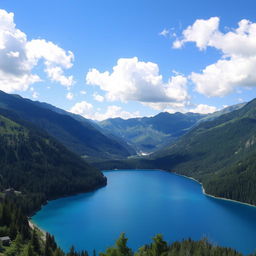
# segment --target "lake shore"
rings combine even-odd
[[[29,225],[32,230],[36,229],[39,230],[42,235],[42,238],[45,242],[46,240],[46,231],[45,231],[39,227],[33,222],[32,221],[29,217],[28,221]]]
[[[136,171],[150,170],[155,171],[162,171],[174,174],[178,176],[181,176],[185,178],[190,179],[201,185],[203,194],[206,196],[216,199],[228,201],[240,204],[246,205],[252,207],[256,207],[256,205],[251,204],[244,202],[239,201],[232,199],[230,199],[223,197],[216,196],[206,193],[205,189],[202,183],[194,178],[189,176],[183,175],[175,172],[169,171],[162,169],[133,169]],[[102,170],[105,171],[118,171],[127,170],[125,169],[114,169],[110,170]],[[130,170],[129,168],[128,170]]]
[[[243,202],[232,199],[230,199],[223,197],[216,196],[206,193],[205,189],[202,183],[194,178],[189,176],[184,175],[174,172],[169,172],[172,173],[178,176],[179,176],[192,180],[201,185],[203,194],[209,197],[216,199],[228,201],[240,204],[246,205],[251,207],[255,207],[256,209],[256,206],[255,205]],[[164,169],[163,171],[165,171]],[[166,171],[168,172],[170,171]]]
[[[228,246],[247,253],[247,249],[244,245],[248,245],[255,249],[249,240],[243,241],[243,245],[239,245],[240,237],[237,241],[237,235],[233,228],[238,218],[241,219],[238,226],[244,223],[247,227],[247,223],[242,214],[245,212],[249,216],[254,216],[252,223],[242,237],[248,236],[252,237],[256,227],[255,216],[255,208],[245,207],[239,202],[207,195],[202,185],[196,179],[159,169],[151,170],[143,169],[148,172],[144,174],[142,170],[129,170],[128,176],[125,174],[126,170],[121,169],[104,172],[109,179],[109,187],[92,195],[82,197],[77,200],[72,199],[59,201],[56,205],[52,202],[52,209],[67,208],[63,212],[63,220],[49,209],[50,221],[44,229],[45,231],[51,226],[52,234],[56,235],[59,242],[59,246],[65,251],[69,249],[71,244],[75,244],[78,250],[86,249],[92,251],[95,247],[103,251],[107,244],[113,243],[113,239],[117,237],[116,231],[112,231],[113,223],[116,223],[116,218],[110,218],[117,213],[120,218],[120,229],[117,233],[124,231],[131,232],[131,236],[141,222],[139,221],[141,217],[143,225],[139,229],[142,230],[140,245],[147,243],[147,238],[160,231],[170,238],[173,232],[176,240],[186,237],[191,237],[196,240],[199,235],[207,233],[209,237],[223,246]],[[59,221],[67,226],[65,228],[68,232],[68,236],[64,235],[59,231],[59,227],[55,226]],[[193,223],[189,231],[185,226],[181,232],[180,225],[176,225],[178,220],[182,223]],[[108,224],[103,220],[98,218],[94,221],[94,216],[101,216],[103,209],[108,219]],[[83,222],[83,220],[91,220],[84,223],[86,228],[81,228],[81,233],[77,234],[73,229],[77,230]],[[215,199],[226,200],[241,204],[236,206],[226,202],[213,200]],[[40,226],[40,217],[37,221],[31,220],[32,224]],[[212,224],[220,215],[222,216],[221,221],[216,224]],[[159,211],[161,222],[154,222]],[[147,218],[142,217],[145,216],[141,209],[141,202],[144,203],[143,212],[144,210]],[[166,214],[162,214],[163,210],[155,211],[155,209],[160,209],[164,206]],[[232,223],[231,228],[223,228],[227,223]],[[93,243],[100,240],[104,242],[98,246]],[[97,224],[100,227],[104,227],[107,232],[102,232],[101,228],[97,228]],[[134,247],[139,246],[137,241],[132,241]],[[174,227],[171,234],[168,226]],[[232,210],[230,211],[223,211],[223,207]],[[218,234],[223,234],[224,232],[225,236],[219,237]],[[135,214],[127,214],[128,210]],[[214,197],[211,201],[207,196]],[[111,200],[111,206],[106,199]],[[48,216],[45,211],[42,216]],[[124,186],[119,184],[126,184],[127,188]],[[134,185],[133,190],[129,189]],[[193,180],[191,183],[187,179]],[[192,206],[197,203],[197,207]],[[138,220],[133,227],[133,223]],[[227,240],[232,236],[232,240]],[[146,228],[150,226],[150,230]]]

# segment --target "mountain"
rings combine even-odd
[[[132,146],[128,144],[125,140],[120,137],[116,135],[115,135],[99,126],[97,122],[89,119],[87,119],[80,115],[72,113],[56,107],[50,104],[44,102],[34,101],[34,103],[40,107],[42,107],[53,111],[57,113],[69,116],[83,124],[83,125],[88,126],[89,124],[90,128],[92,125],[96,130],[104,135],[118,144],[121,144],[127,151],[129,155],[134,155],[137,153],[136,152]],[[90,161],[92,160],[90,157]]]
[[[152,152],[176,140],[185,133],[202,118],[206,115],[191,113],[184,114],[180,113],[171,114],[166,112],[163,112],[153,117],[133,118],[125,120],[120,118],[115,118],[109,119],[99,122],[100,126],[107,131],[121,137],[136,148],[137,152],[145,152],[147,153]]]
[[[193,177],[202,182],[207,192],[214,195],[249,203],[256,204],[256,110],[256,98],[243,107],[227,114],[225,114],[211,121],[202,122],[188,133],[181,138],[173,145],[167,147],[159,151],[152,155],[150,161],[154,167],[175,171],[181,174]]]
[[[247,102],[243,102],[245,103],[241,103],[229,106],[222,109],[213,113],[209,114],[208,114],[200,120],[200,122],[213,120],[219,117],[224,114],[226,114],[232,112],[241,108],[247,104]]]
[[[73,116],[69,115],[63,110],[58,109],[59,113],[53,105],[54,110],[50,108],[48,104],[40,104],[16,95],[10,95],[0,91],[0,107],[14,111],[22,119],[32,123],[44,130],[65,145],[68,149],[85,157],[118,158],[127,157],[135,152],[127,144],[123,145],[120,141],[113,139],[102,133],[97,129],[88,121],[80,116],[80,120],[79,120]]]
[[[1,190],[9,188],[9,187],[22,192],[22,194],[35,194],[39,197],[48,199],[79,192],[85,192],[106,184],[106,179],[99,170],[89,165],[77,155],[73,153],[43,131],[39,130],[32,125],[22,120],[14,113],[4,109],[0,109],[0,168],[1,180],[0,184]]]

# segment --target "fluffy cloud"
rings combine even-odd
[[[47,67],[45,70],[45,71],[50,79],[51,79],[51,81],[59,82],[61,85],[66,86],[68,87],[73,85],[74,83],[73,76],[68,76],[68,77],[63,74],[64,73],[62,68],[58,66],[55,66],[51,67]]]
[[[96,93],[94,93],[93,96],[94,99],[99,102],[103,102],[104,101],[104,97],[103,96]]]
[[[87,94],[87,92],[83,90],[82,91],[81,89],[80,94],[85,95]]]
[[[205,104],[201,104],[197,105],[194,109],[190,109],[189,112],[196,113],[206,114],[216,112],[217,110],[218,109],[214,106],[210,106]]]
[[[173,48],[180,48],[187,42],[194,42],[200,50],[206,49],[208,47],[214,47],[222,52],[222,57],[217,62],[207,66],[203,69],[201,73],[192,72],[191,77],[196,86],[196,90],[200,93],[209,96],[223,96],[228,94],[237,88],[243,86],[247,87],[256,85],[256,74],[255,70],[256,62],[256,24],[244,19],[239,22],[237,28],[223,34],[219,29],[219,18],[214,17],[207,20],[197,20],[194,24],[183,31],[183,35],[181,39],[177,40],[173,43]]]
[[[78,114],[85,117],[90,118],[93,108],[93,105],[85,101],[81,101],[83,102],[79,102],[74,105],[70,110],[70,112],[77,114]]]
[[[120,118],[126,119],[140,116],[139,112],[138,111],[133,113],[128,112],[123,110],[121,107],[113,105],[112,106],[108,106],[105,112],[101,112],[97,111],[94,110],[92,104],[89,103],[85,101],[83,101],[75,104],[70,110],[70,112],[81,115],[86,118],[88,118],[94,120],[100,120],[98,121],[104,120],[109,118],[122,117]]]
[[[37,92],[33,91],[32,96],[33,99],[37,99],[39,95]]]
[[[159,34],[160,36],[164,36],[165,37],[169,35],[170,31],[167,29],[163,29]]]
[[[66,97],[68,100],[72,100],[74,97],[73,93],[69,92],[68,92],[66,96]]]
[[[31,84],[41,81],[41,78],[36,74],[32,73],[33,69],[38,63],[38,61],[42,59],[45,65],[45,71],[51,80],[59,83],[65,86],[71,86],[73,83],[73,76],[65,77],[63,72],[63,70],[72,67],[72,62],[74,58],[72,52],[67,52],[58,46],[42,39],[28,41],[25,33],[16,28],[16,24],[14,22],[14,14],[6,12],[5,10],[0,10],[0,90],[7,92],[11,92],[21,90],[27,90]]]
[[[164,103],[143,103],[143,105],[147,106],[153,109],[163,112],[168,112],[172,113],[179,112],[187,112],[187,110],[186,106],[182,103],[168,103],[162,102]],[[189,102],[186,103],[189,104]]]
[[[139,111],[138,111],[131,113],[127,111],[122,110],[122,108],[118,106],[112,105],[113,106],[108,106],[106,111],[105,113],[101,113],[97,112],[94,114],[94,119],[97,120],[104,120],[109,118],[113,118],[120,117],[124,119],[127,119],[136,117],[140,117]]]
[[[100,87],[100,89],[106,92],[105,98],[111,101],[120,100],[124,102],[131,100],[140,102],[155,103],[163,102],[170,103],[179,103],[185,105],[189,97],[187,90],[187,78],[181,75],[176,75],[170,78],[168,82],[164,84],[162,76],[159,73],[159,69],[157,64],[150,62],[145,62],[139,61],[137,57],[132,58],[122,58],[118,60],[117,65],[113,67],[113,72],[111,73],[107,71],[102,73],[95,69],[91,69],[86,76],[86,83],[89,85],[96,85]]]
[[[209,44],[214,35],[217,33],[219,25],[219,18],[217,17],[212,17],[211,19],[205,20],[200,19],[195,21],[193,25],[188,27],[187,29],[183,31],[183,38],[179,40],[178,38],[173,44],[173,48],[180,48],[187,42],[195,42],[197,46],[200,50],[205,49]]]

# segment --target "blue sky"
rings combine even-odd
[[[0,1],[0,73],[0,89],[10,93],[16,93],[28,98],[46,102],[93,119],[100,119],[119,116],[126,118],[136,116],[147,116],[156,114],[161,111],[174,112],[178,111],[211,112],[226,106],[253,99],[256,94],[256,76],[253,68],[256,64],[256,3],[252,0],[225,0],[205,1],[137,0],[124,1],[50,0],[38,1],[26,0]]]

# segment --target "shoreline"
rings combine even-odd
[[[46,240],[46,234],[47,232],[39,227],[38,225],[33,222],[31,218],[28,218],[29,227],[33,230],[35,229],[40,230],[38,231],[42,233],[42,238],[45,242]]]
[[[156,169],[134,169],[132,170],[138,171],[148,170],[155,171],[162,171],[170,173],[184,178],[189,179],[195,182],[201,186],[202,193],[206,196],[214,199],[227,201],[252,207],[256,208],[256,205],[254,205],[247,203],[239,201],[232,199],[230,199],[223,197],[216,196],[206,193],[205,189],[202,183],[194,178],[192,177],[181,174],[175,172],[169,171],[162,169],[158,169],[154,168]],[[33,215],[35,215],[37,211],[40,211],[42,206],[48,204],[48,200],[44,203],[46,204],[42,204],[40,208],[35,211],[31,216],[28,216],[28,222],[31,229],[38,229],[42,234],[42,238],[45,242],[46,238],[46,233],[48,232],[42,229],[35,223],[32,220]],[[101,188],[101,186],[91,191],[82,192],[76,193],[69,195],[64,195],[63,197],[59,197],[49,200],[55,200],[67,197],[73,196],[90,192],[94,191],[100,188]],[[102,172],[115,171],[119,171],[123,170],[123,171],[127,170],[131,170],[132,169],[111,169],[107,170],[102,170]],[[107,185],[106,183],[105,187]]]
[[[174,172],[169,172],[176,175],[179,176],[192,180],[201,185],[202,191],[202,192],[204,195],[215,199],[229,201],[235,203],[244,205],[256,208],[256,205],[250,204],[245,202],[237,201],[239,200],[230,199],[223,197],[216,196],[209,194],[205,192],[205,189],[202,183],[194,178],[189,176],[184,175]],[[170,171],[166,171],[168,172]]]
[[[162,171],[174,174],[178,176],[179,176],[192,180],[201,185],[202,191],[202,192],[204,195],[215,199],[228,201],[236,203],[241,204],[252,207],[256,208],[256,205],[250,204],[245,202],[237,201],[239,200],[230,199],[223,197],[216,196],[206,193],[205,189],[202,183],[194,178],[192,177],[177,173],[177,172],[165,170],[163,169],[159,169],[153,168],[155,169],[133,169],[132,170],[143,171],[143,170]],[[111,171],[130,170],[132,169],[128,169],[111,169],[107,170],[102,170],[102,172],[105,171]]]
[[[48,199],[43,203],[35,210],[29,215],[27,217],[29,225],[29,226],[32,230],[35,229],[39,230],[42,234],[42,238],[45,242],[46,238],[46,233],[50,233],[44,230],[37,225],[32,219],[34,215],[36,215],[37,212],[41,210],[43,206],[47,205],[50,202],[48,201],[52,201],[68,197],[76,196],[81,194],[88,193],[95,191],[106,186],[107,185],[107,181],[105,184],[101,186],[101,185],[98,186],[92,190],[81,192],[77,192],[69,194],[70,195],[66,194],[64,195],[59,197],[55,197]]]

